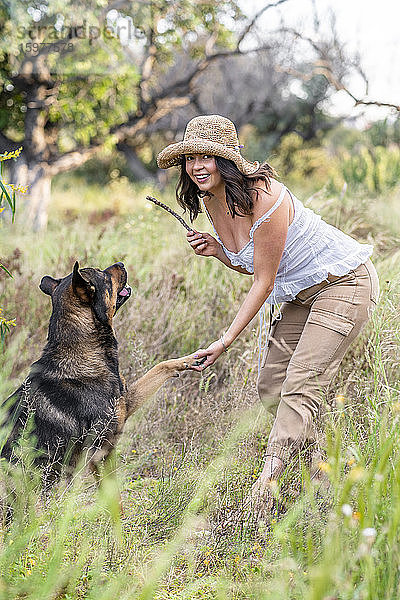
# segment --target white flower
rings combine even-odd
[[[349,517],[352,516],[353,511],[351,506],[348,504],[343,504],[342,507],[342,512],[345,516]]]
[[[372,527],[369,527],[362,530],[362,535],[366,538],[370,540],[375,538],[377,534],[377,533],[376,529]]]

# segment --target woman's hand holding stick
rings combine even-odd
[[[174,216],[183,226],[188,231],[187,236],[187,240],[196,254],[202,256],[211,256],[218,257],[221,252],[221,246],[215,238],[208,233],[203,233],[196,231],[187,224],[184,219],[168,206],[155,198],[150,196],[145,196],[148,200],[159,206]]]

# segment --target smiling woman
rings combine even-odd
[[[278,182],[273,168],[266,163],[250,163],[242,156],[235,126],[228,118],[217,115],[195,117],[187,125],[183,141],[169,146],[158,155],[158,164],[162,168],[178,165],[181,171],[177,189],[177,200],[182,207],[189,210],[192,222],[204,208],[210,220],[216,236],[194,230],[187,233],[187,240],[197,256],[214,256],[228,267],[245,274],[254,274],[254,280],[237,314],[223,335],[204,349],[198,350],[195,356],[207,359],[194,370],[201,370],[213,364],[234,341],[259,311],[263,316],[266,303],[273,306],[282,303],[277,317],[271,325],[265,349],[260,348],[258,389],[263,405],[276,416],[268,441],[264,469],[252,490],[252,499],[258,508],[272,505],[271,481],[279,477],[302,448],[311,444],[317,449],[315,423],[322,398],[337,372],[344,355],[367,321],[378,300],[379,281],[371,260],[372,246],[360,243],[322,220],[320,216],[304,206],[285,186]]]

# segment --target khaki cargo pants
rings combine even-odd
[[[323,282],[301,291],[294,300],[281,304],[282,319],[272,324],[268,345],[265,351],[258,379],[258,392],[263,405],[276,416],[269,438],[266,455],[280,457],[285,464],[304,444],[315,440],[314,424],[324,395],[332,381],[347,350],[367,322],[378,301],[379,291],[379,281],[373,263],[369,260],[342,277],[330,275]]]

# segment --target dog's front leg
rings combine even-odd
[[[180,372],[190,369],[191,366],[197,365],[199,361],[190,356],[186,356],[181,358],[164,361],[160,363],[151,369],[143,376],[133,383],[128,389],[126,394],[127,416],[129,416],[140,406],[153,395],[157,392],[162,385],[171,377],[178,377]]]

